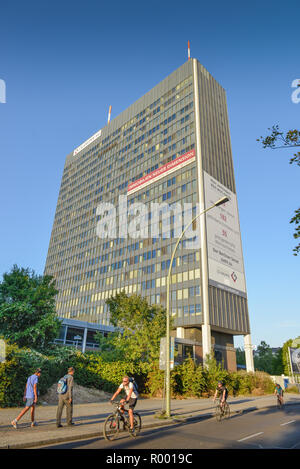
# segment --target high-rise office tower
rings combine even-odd
[[[105,300],[123,289],[128,294],[139,293],[151,302],[166,305],[166,278],[172,252],[177,239],[188,220],[224,196],[228,196],[229,202],[198,217],[198,223],[179,245],[172,268],[170,302],[175,335],[182,350],[189,350],[200,359],[213,350],[218,361],[223,361],[228,369],[236,369],[233,335],[244,335],[247,366],[248,371],[253,369],[253,363],[243,259],[225,91],[196,59],[191,59],[184,64],[67,156],[62,179],[48,253],[45,272],[55,276],[59,293],[57,299],[57,314],[67,322],[74,320],[109,328],[109,313]]]

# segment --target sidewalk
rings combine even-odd
[[[14,429],[10,423],[20,412],[21,408],[10,408],[0,409],[0,449],[32,448],[43,445],[55,444],[69,441],[96,437],[103,438],[102,432],[104,420],[113,409],[109,402],[77,405],[75,395],[73,420],[76,426],[67,428],[64,417],[62,421],[63,428],[56,428],[56,406],[37,406],[35,414],[37,423],[36,427],[30,428],[30,411],[20,421],[18,429]],[[159,413],[162,408],[162,399],[140,399],[136,410],[140,413],[142,420],[142,429],[175,424],[191,421],[210,418],[214,415],[214,404],[211,399],[188,399],[171,401],[171,410],[172,418],[167,420],[155,419],[155,413]],[[275,396],[269,395],[258,397],[237,397],[228,399],[232,415],[268,408],[274,408],[276,404]],[[300,404],[300,394],[285,394],[285,406]],[[63,415],[65,418],[65,409]]]

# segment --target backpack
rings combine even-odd
[[[129,382],[133,383],[133,391],[138,394],[138,386],[134,378],[135,377],[131,377],[130,379],[129,377]]]
[[[65,375],[65,376],[59,379],[57,386],[57,393],[60,394],[64,394],[66,393],[68,388],[67,383],[67,375]]]

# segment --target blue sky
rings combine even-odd
[[[112,119],[187,60],[187,40],[191,41],[191,55],[199,60],[226,90],[245,264],[252,338],[255,345],[264,340],[272,346],[280,346],[288,339],[300,335],[298,292],[300,257],[292,256],[294,227],[288,223],[299,203],[299,168],[289,164],[290,150],[263,150],[256,138],[267,133],[267,128],[277,123],[284,129],[299,128],[300,105],[291,101],[291,82],[300,76],[298,54],[300,34],[298,2],[254,1],[245,5],[237,1],[200,2],[158,1],[145,2],[47,1],[38,1],[2,3],[0,25],[0,78],[6,82],[6,104],[0,103],[1,246],[0,273],[10,270],[13,264],[32,268],[38,273],[43,273],[63,168],[66,155],[103,126],[107,121],[108,107],[112,104]],[[241,338],[236,338],[235,345],[243,345]]]

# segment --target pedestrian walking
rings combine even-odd
[[[26,414],[29,409],[31,409],[31,427],[36,426],[35,417],[35,407],[37,403],[38,399],[38,381],[41,375],[41,368],[38,368],[33,375],[28,378],[27,381],[24,392],[23,400],[25,403],[25,408],[21,412],[11,423],[13,427],[17,429],[19,420]]]
[[[72,420],[73,414],[73,392],[74,380],[73,376],[76,370],[71,366],[68,370],[68,374],[61,379],[62,385],[59,386],[58,409],[57,407],[56,424],[57,428],[62,427],[61,423],[61,419],[64,406],[66,406],[66,413],[67,425],[70,426],[74,425]],[[65,387],[63,382],[63,381],[65,381]]]

